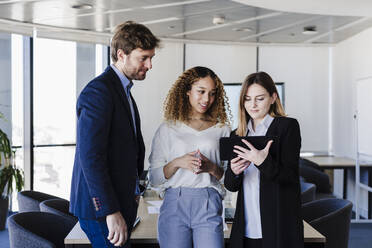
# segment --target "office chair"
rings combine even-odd
[[[39,204],[43,201],[50,199],[62,199],[60,198],[55,196],[40,192],[36,191],[22,191],[18,193],[17,197],[19,206],[19,212],[21,212],[40,211],[40,209]]]
[[[318,231],[326,237],[326,248],[347,248],[348,246],[349,233],[351,213],[352,209],[352,203],[348,200],[333,198],[329,199],[323,199],[310,202],[302,205],[302,211],[303,219],[307,222]]]
[[[22,248],[26,247],[31,248],[60,248],[64,247],[64,239],[71,230],[75,224],[68,218],[50,213],[40,212],[24,212],[15,214],[9,217],[8,220],[9,235],[10,247],[15,248]]]
[[[50,200],[46,200],[40,203],[40,211],[43,212],[53,213],[54,214],[66,217],[66,218],[70,218],[72,222],[76,223],[78,220],[78,218],[73,215],[69,212],[69,201],[68,201],[64,199],[48,199]]]
[[[315,199],[316,185],[314,184],[301,181],[300,180],[301,192],[301,200],[302,204],[316,200]]]
[[[331,193],[331,187],[329,177],[326,173],[323,172],[319,166],[315,163],[306,159],[300,158],[299,161],[299,172],[300,176],[304,178],[306,182],[315,184],[316,186],[316,192],[320,193],[324,193],[328,194]]]

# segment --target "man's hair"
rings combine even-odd
[[[111,58],[113,62],[117,62],[117,51],[121,48],[126,55],[130,54],[134,49],[139,48],[143,50],[150,50],[155,48],[159,46],[160,40],[152,34],[152,32],[145,26],[132,21],[126,21],[115,28],[114,36],[111,41]]]

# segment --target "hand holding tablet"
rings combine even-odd
[[[229,161],[238,157],[247,161],[255,163],[256,165],[260,165],[263,162],[267,155],[272,149],[276,149],[278,141],[278,137],[258,136],[252,136],[242,137],[236,136],[234,137],[224,137],[220,139],[220,159],[223,160],[229,160]],[[235,163],[239,160],[234,160]]]
[[[250,149],[247,149],[243,147],[238,145],[234,145],[234,149],[233,152],[237,154],[240,158],[244,159],[244,160],[252,162],[257,166],[261,165],[262,163],[266,158],[269,152],[269,150],[273,142],[273,140],[268,141],[265,147],[266,148],[260,149],[262,150],[257,149],[250,143],[244,139],[240,140]]]

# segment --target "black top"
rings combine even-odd
[[[269,154],[263,163],[257,167],[260,172],[260,207],[263,243],[263,248],[302,248],[304,244],[303,239],[303,225],[301,213],[301,202],[298,165],[301,142],[300,130],[299,125],[296,119],[284,117],[275,117],[267,131],[266,136],[277,136],[279,144],[270,148]],[[243,242],[245,234],[244,200],[243,187],[243,173],[236,177],[229,165],[225,175],[224,183],[227,190],[235,192],[238,191],[237,205],[232,229],[230,239],[230,247],[238,248],[243,247]],[[236,136],[235,131],[233,131],[230,136]]]

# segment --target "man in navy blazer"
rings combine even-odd
[[[132,80],[143,80],[146,76],[146,72],[152,68],[152,59],[155,54],[155,48],[159,46],[159,41],[148,28],[143,25],[129,21],[117,26],[111,42],[111,56],[113,63],[100,75],[92,80],[82,91],[77,102],[77,137],[75,159],[71,185],[70,212],[79,218],[81,227],[88,237],[94,247],[112,247],[117,246],[130,247],[129,239],[132,227],[136,217],[139,197],[138,179],[143,171],[145,149],[140,127],[140,118],[136,104],[130,92],[132,85]]]

